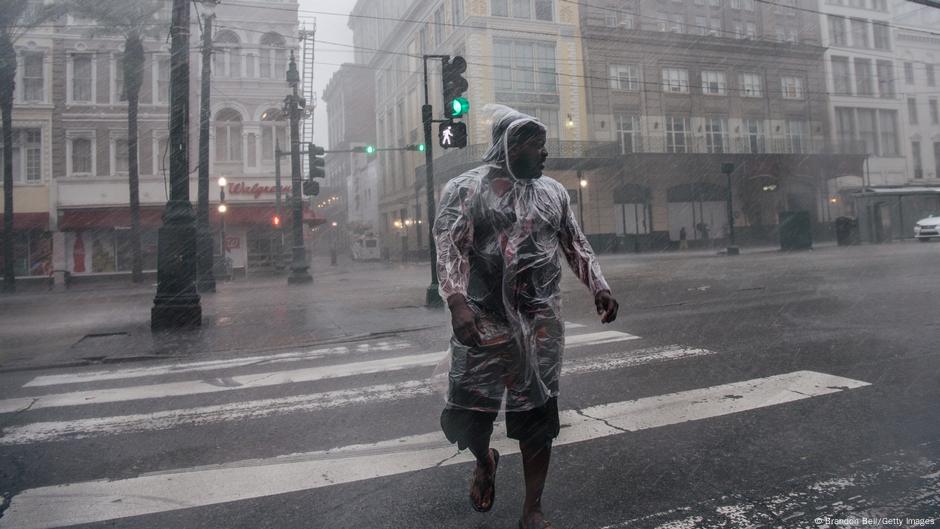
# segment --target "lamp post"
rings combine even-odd
[[[196,220],[190,199],[189,188],[189,79],[190,5],[188,0],[173,0],[171,32],[171,79],[170,138],[169,142],[170,158],[170,194],[163,217],[163,222],[158,235],[158,259],[157,290],[151,312],[151,330],[161,330],[197,327],[201,325],[202,315],[200,299],[196,289]]]
[[[216,282],[213,273],[213,260],[212,239],[209,215],[209,142],[212,42],[212,31],[215,2],[205,2],[208,12],[204,17],[201,86],[198,177],[197,182],[197,251],[197,288],[199,292],[216,292]]]
[[[310,274],[306,256],[303,234],[303,200],[300,149],[300,140],[299,123],[304,103],[298,92],[300,82],[300,78],[294,55],[292,50],[287,75],[287,81],[293,90],[293,94],[287,97],[287,109],[290,120],[292,187],[291,198],[293,214],[292,232],[293,238],[291,273],[288,277],[288,284],[304,284],[313,282],[313,278]]]
[[[727,249],[727,255],[731,256],[740,254],[740,249],[735,245],[733,202],[732,177],[731,176],[735,169],[734,163],[721,163],[721,171],[727,176],[727,209],[729,233],[729,243]]]
[[[220,188],[220,202],[218,209],[220,216],[220,255],[222,264],[224,264],[227,256],[227,248],[225,238],[225,214],[227,211],[227,205],[225,201],[225,186],[227,185],[227,181],[225,177],[220,177],[218,180],[218,184]]]
[[[585,231],[584,218],[584,210],[583,193],[583,189],[588,186],[588,181],[582,177],[580,169],[577,174],[579,181],[578,193],[579,219],[582,231]]]

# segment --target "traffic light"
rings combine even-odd
[[[303,195],[308,196],[315,196],[319,195],[320,191],[320,186],[318,182],[311,180],[307,180],[302,182],[302,191]]]
[[[449,60],[445,59],[442,60],[442,73],[443,95],[445,114],[446,118],[457,118],[466,114],[469,110],[469,102],[461,95],[468,90],[469,85],[467,80],[463,76],[467,68],[467,64],[464,58],[460,56],[455,56]]]
[[[279,227],[281,223],[281,219],[278,215],[274,215],[272,218],[272,225],[275,227]]]
[[[364,152],[368,155],[375,155],[376,153],[376,147],[373,145],[366,145],[364,148]]]
[[[441,147],[445,149],[454,148],[463,148],[467,146],[467,134],[466,123],[450,120],[441,123],[439,129],[439,143]]]
[[[421,143],[422,144],[410,144],[405,147],[405,150],[421,152],[425,152],[426,148],[425,144]]]
[[[325,178],[325,160],[321,157],[324,155],[325,151],[323,147],[310,143],[308,146],[309,172],[309,178]]]

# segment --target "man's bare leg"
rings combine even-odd
[[[487,478],[491,478],[495,472],[495,462],[489,446],[490,442],[489,436],[481,436],[468,444],[468,448],[475,457],[477,462],[473,478],[473,485],[471,489],[471,496],[475,504],[487,510],[492,504],[493,497],[484,498],[483,496],[487,491],[482,490],[482,484]]]
[[[523,508],[523,519],[526,529],[533,527],[542,529],[544,524],[541,506],[541,499],[547,476],[550,461],[552,442],[543,443],[527,444],[520,442],[520,449],[522,454],[526,493]]]

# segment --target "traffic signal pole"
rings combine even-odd
[[[307,284],[313,282],[313,278],[309,272],[309,266],[307,262],[303,234],[303,200],[302,185],[299,123],[301,110],[299,90],[300,79],[294,56],[292,51],[287,75],[288,83],[293,87],[293,94],[289,98],[290,133],[291,137],[292,205],[293,215],[292,230],[293,240],[291,273],[288,278],[288,284]]]
[[[431,282],[426,293],[426,307],[443,307],[443,302],[439,293],[439,280],[437,271],[436,248],[436,242],[434,236],[434,224],[436,212],[434,184],[432,135],[433,111],[429,98],[428,58],[450,60],[448,55],[423,55],[424,79],[424,99],[425,103],[422,107],[422,117],[424,132],[426,179],[427,211],[427,221],[429,248],[429,255],[431,263]]]

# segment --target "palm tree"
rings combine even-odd
[[[17,65],[17,59],[14,44],[25,32],[61,14],[61,6],[37,6],[29,0],[0,0],[0,113],[2,113],[4,218],[3,243],[4,274],[3,291],[12,292],[15,288],[13,194],[13,144],[12,115]]]
[[[139,94],[143,81],[143,71],[145,59],[144,38],[157,36],[168,29],[169,21],[166,17],[161,17],[161,11],[165,12],[168,6],[167,1],[155,0],[72,0],[69,4],[69,10],[82,17],[98,21],[97,32],[121,35],[125,40],[121,67],[124,74],[124,93],[128,106],[128,147],[129,201],[131,213],[132,281],[138,283],[143,282],[140,225],[138,139]]]

